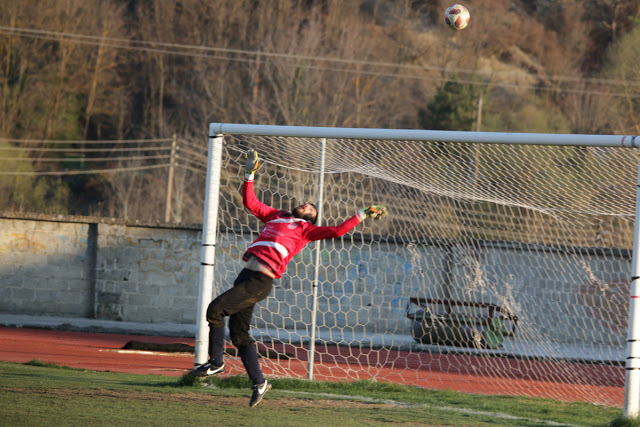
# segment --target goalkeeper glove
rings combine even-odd
[[[250,149],[247,153],[246,157],[245,172],[250,175],[254,174],[257,169],[258,169],[260,160],[256,151],[252,149]]]
[[[364,213],[368,219],[369,218],[376,219],[376,220],[380,219],[386,215],[387,213],[387,209],[385,206],[381,205],[374,205],[368,207],[364,209]]]

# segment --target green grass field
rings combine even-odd
[[[258,407],[249,408],[250,385],[246,377],[209,378],[206,382],[187,376],[180,378],[152,375],[140,375],[79,370],[41,364],[36,361],[25,364],[0,362],[0,425],[14,426],[81,425],[164,425],[305,426],[374,426],[378,425],[429,426],[580,426],[639,425],[620,418],[621,409],[578,403],[563,403],[551,400],[502,396],[485,396],[419,389],[414,387],[368,381],[332,383],[287,379],[272,379],[273,388]]]

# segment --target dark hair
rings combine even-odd
[[[318,210],[316,205],[315,204],[311,204],[316,210],[316,214],[317,215],[313,216],[309,214],[304,215],[302,219],[303,219],[315,225],[317,221],[317,216]]]

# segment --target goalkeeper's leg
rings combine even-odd
[[[230,336],[233,344],[237,349],[248,376],[254,385],[264,383],[265,380],[259,364],[259,357],[255,343],[249,332],[253,310],[253,306],[248,308],[230,316],[229,323]]]
[[[249,330],[253,311],[253,307],[241,311],[235,314],[230,317],[229,325],[232,342],[238,349],[239,354],[248,375],[253,384],[253,391],[249,401],[249,406],[253,407],[259,404],[262,400],[264,396],[272,387],[270,382],[264,378],[259,361],[259,355],[254,340],[249,334]]]

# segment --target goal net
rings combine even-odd
[[[578,136],[509,134],[493,135],[485,133],[417,132],[407,140],[401,131],[395,139],[340,137],[331,132],[313,137],[260,135],[250,133],[219,131],[223,136],[212,296],[228,290],[241,268],[241,255],[259,233],[263,225],[242,206],[241,191],[246,150],[256,149],[262,161],[254,182],[257,197],[269,206],[289,210],[305,202],[319,203],[322,225],[336,225],[370,204],[385,204],[391,213],[381,221],[366,220],[342,238],[312,243],[294,258],[268,298],[255,307],[252,333],[259,346],[265,375],[333,380],[371,379],[482,394],[525,395],[620,406],[623,400],[635,209],[638,151],[624,146],[623,137],[615,137],[616,143],[580,145]],[[484,142],[444,142],[442,136],[459,135]]]

